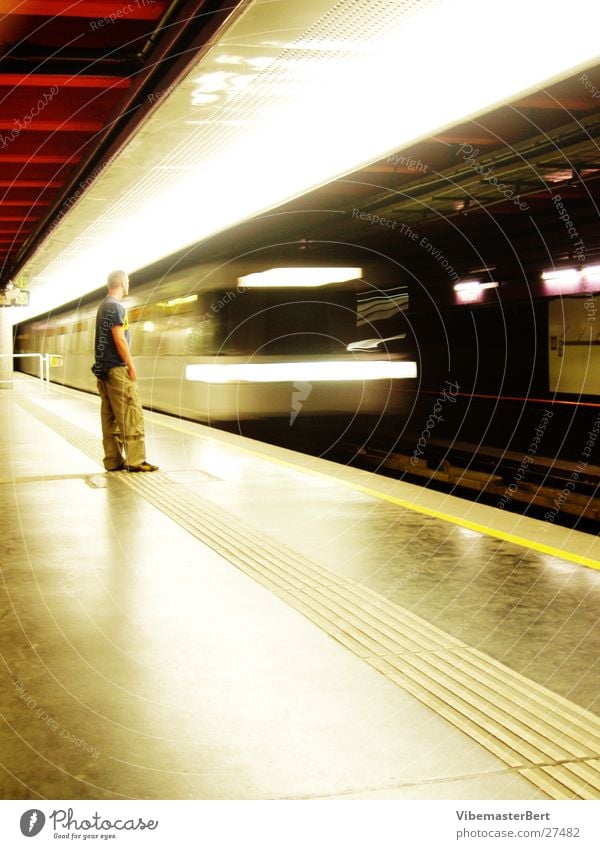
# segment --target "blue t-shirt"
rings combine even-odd
[[[95,363],[107,369],[117,366],[124,366],[125,364],[116,347],[111,330],[115,326],[123,326],[126,340],[129,346],[129,335],[126,311],[120,302],[111,296],[107,296],[98,309],[96,320],[95,343]]]

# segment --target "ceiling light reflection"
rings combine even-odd
[[[357,381],[416,378],[417,374],[416,362],[412,361],[307,361],[270,363],[190,364],[186,366],[186,380],[210,383],[251,382],[266,383],[284,382]]]
[[[360,279],[363,272],[362,268],[356,267],[285,267],[283,268],[275,268],[243,276],[238,279],[239,288],[302,287],[316,287]]]

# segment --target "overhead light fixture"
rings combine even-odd
[[[415,378],[417,374],[416,362],[412,361],[308,361],[267,363],[191,364],[186,366],[186,380],[217,384],[236,382],[259,383],[342,381],[364,381],[386,379],[400,379]]]
[[[585,266],[581,271],[581,275],[586,284],[591,284],[600,285],[600,265]]]
[[[220,98],[219,94],[215,93],[206,92],[200,91],[194,91],[192,94],[192,105],[197,106],[202,106],[207,105],[218,102]]]
[[[192,295],[173,298],[166,301],[166,306],[171,307],[178,306],[184,304],[195,302],[199,299],[197,294],[192,294]]]
[[[454,290],[456,294],[456,299],[459,304],[477,303],[483,301],[485,289],[499,288],[499,283],[495,281],[481,282],[477,280],[462,281],[454,285]]]
[[[207,91],[211,92],[224,90],[227,86],[227,82],[231,78],[232,74],[226,71],[215,71],[215,72],[203,74],[193,80],[197,91]]]
[[[543,285],[547,295],[571,295],[579,293],[587,293],[600,291],[600,265],[584,266],[581,270],[574,268],[551,269],[542,273]]]
[[[354,267],[291,267],[273,268],[265,271],[253,273],[238,278],[238,287],[242,289],[249,288],[255,288],[316,287],[360,279],[363,272],[362,268]]]
[[[475,289],[482,290],[499,287],[499,283],[495,281],[484,282],[476,281],[464,281],[454,285],[454,290],[458,292]]]
[[[542,279],[548,284],[573,285],[573,286],[578,284],[580,280],[580,272],[574,268],[568,268],[566,269],[553,269],[542,273]]]

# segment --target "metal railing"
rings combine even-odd
[[[18,358],[33,357],[39,359],[39,379],[45,387],[49,387],[50,359],[52,355],[47,354],[45,355],[38,353],[15,353],[11,354],[0,354],[0,358]],[[1,383],[13,383],[12,377],[10,380],[0,380]]]

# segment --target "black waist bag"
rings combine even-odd
[[[95,362],[91,367],[92,372],[97,378],[101,380],[105,380],[108,376],[108,369],[102,365]]]

